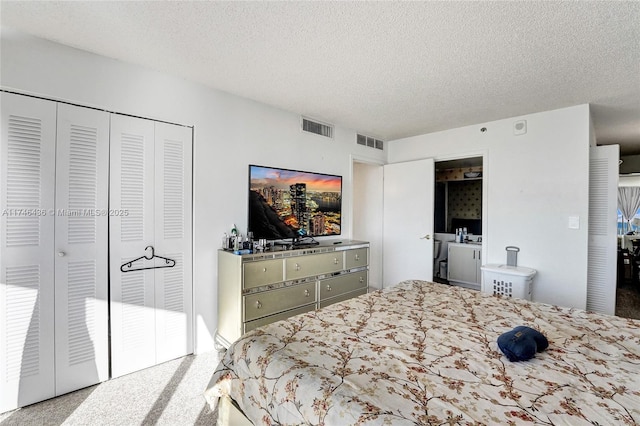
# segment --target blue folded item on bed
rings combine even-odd
[[[541,352],[546,349],[549,345],[547,338],[540,332],[532,328],[525,326],[517,326],[512,330],[501,335],[497,338],[497,343],[502,352],[506,355],[509,361],[524,361],[533,358],[537,352]]]

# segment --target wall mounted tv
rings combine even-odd
[[[341,235],[342,181],[342,176],[254,165],[249,165],[249,204],[248,231],[252,232],[254,239],[278,240],[289,239],[296,241],[319,236]]]

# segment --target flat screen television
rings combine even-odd
[[[295,242],[320,236],[341,235],[342,181],[342,176],[254,165],[249,165],[248,231],[253,233],[253,239],[282,240],[291,239]]]

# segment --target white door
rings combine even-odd
[[[191,128],[163,123],[155,123],[155,153],[156,157],[155,176],[155,252],[176,261],[175,267],[155,269],[156,346],[156,362],[161,363],[193,352],[192,333],[192,134]]]
[[[118,214],[110,218],[111,323],[112,347],[112,376],[116,377],[185,355],[193,352],[192,289],[192,133],[190,128],[128,117],[113,115],[111,129],[111,209]],[[122,265],[144,256],[151,257],[149,246],[153,247],[153,254],[176,262],[173,267],[165,267],[162,259],[140,259],[136,264],[149,269],[125,272],[121,270]]]
[[[154,220],[154,121],[112,114],[111,119],[111,135],[110,208],[114,214],[109,217],[110,254],[111,353],[112,378],[155,365],[155,302],[154,269],[127,272],[121,272],[121,265],[145,255],[145,248],[154,243]]]
[[[383,287],[389,287],[403,280],[410,279],[433,280],[433,245],[434,163],[433,158],[415,161],[384,165],[383,242]]]
[[[62,394],[94,384],[108,379],[108,194],[109,158],[109,114],[105,112],[58,103],[57,146],[56,155],[55,276],[55,335],[56,395]]]
[[[588,310],[611,315],[615,314],[616,292],[617,225],[618,160],[619,156],[619,147],[615,145],[590,147],[590,178],[589,201],[589,237],[588,260],[587,305]]]
[[[54,102],[0,92],[1,110],[0,179],[0,334],[0,413],[9,410],[55,396],[54,346],[54,218],[56,106]]]

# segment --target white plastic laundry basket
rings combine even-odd
[[[483,274],[483,292],[492,294],[531,300],[531,295],[533,278],[536,273],[535,269],[525,267],[494,264],[488,264],[481,267]]]

